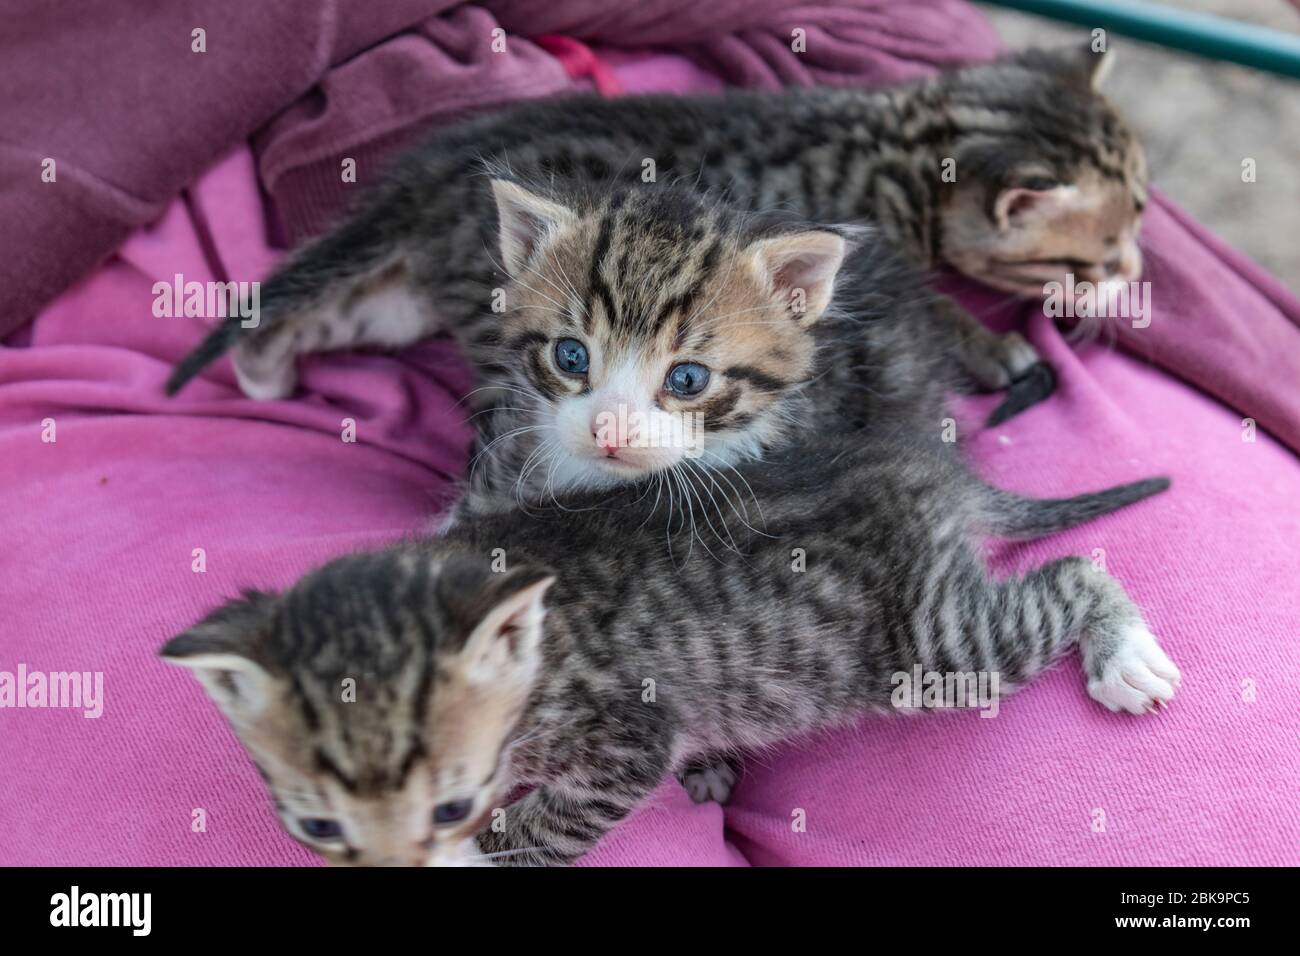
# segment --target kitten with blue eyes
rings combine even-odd
[[[997,676],[1003,691],[1023,684],[1079,642],[1090,696],[1110,710],[1149,714],[1173,697],[1180,676],[1117,581],[1083,557],[1065,558],[1009,580],[994,580],[980,555],[983,535],[1037,538],[1162,492],[1169,482],[1155,478],[1069,499],[1031,500],[990,488],[972,476],[942,432],[947,338],[927,296],[894,259],[868,242],[846,259],[840,231],[738,213],[687,192],[660,187],[565,203],[502,180],[497,186],[522,220],[503,243],[509,261],[548,263],[557,288],[527,283],[505,328],[518,389],[532,402],[523,434],[572,443],[563,458],[584,462],[561,500],[537,494],[523,507],[502,496],[468,494],[440,537],[334,561],[280,595],[252,592],[218,609],[162,649],[164,658],[194,670],[262,771],[288,832],[333,863],[568,863],[587,851],[669,774],[684,776],[692,796],[725,799],[728,779],[707,773],[742,753],[895,706],[895,677],[914,671]],[[684,446],[601,449],[593,426],[601,412],[622,401],[657,418],[704,402],[711,442],[723,451],[790,416],[811,427],[725,470],[691,471]],[[680,561],[671,544],[707,500],[719,517],[743,489],[762,510],[761,527],[742,520],[709,530],[721,545],[706,559]],[[645,283],[623,281],[622,252],[641,249],[650,272]],[[837,359],[815,375],[818,334]],[[716,313],[702,307],[712,289],[736,306]],[[535,443],[513,479],[527,483]],[[494,571],[489,555],[502,547],[508,566]],[[631,450],[659,457],[619,462]],[[711,261],[710,282],[691,282]]]
[[[494,406],[475,415],[484,437],[470,470],[469,493],[481,499],[534,500],[575,490],[602,489],[652,480],[658,493],[705,500],[699,485],[721,492],[719,473],[756,458],[801,434],[821,432],[834,442],[873,417],[873,402],[906,394],[914,399],[920,427],[934,429],[941,420],[942,386],[969,383],[971,363],[1002,341],[988,332],[965,334],[890,247],[865,230],[806,223],[783,213],[751,214],[682,186],[657,184],[602,190],[541,188],[498,177],[491,184],[498,203],[499,245],[507,281],[485,393],[501,396]]]

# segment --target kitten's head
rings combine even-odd
[[[941,206],[941,256],[959,270],[997,288],[1041,297],[1046,282],[1063,281],[1067,273],[1094,283],[1134,281],[1140,277],[1143,263],[1136,239],[1147,197],[1147,172],[1144,152],[1130,129],[1097,90],[1114,56],[1084,46],[1062,50],[1032,50],[992,64],[957,72],[943,82],[952,123],[955,183],[945,186]]]
[[[331,863],[356,865],[418,865],[465,860],[476,852],[471,841],[507,796],[502,757],[539,671],[544,595],[554,579],[543,571],[522,567],[496,574],[475,557],[398,550],[343,558],[307,576],[282,596],[251,592],[217,610],[161,649],[164,659],[191,669],[229,720],[264,777],[287,832]]]
[[[598,487],[630,481],[670,468],[690,455],[728,463],[754,455],[780,434],[790,415],[790,404],[813,374],[815,346],[814,327],[827,308],[846,248],[844,234],[831,228],[788,225],[773,218],[740,215],[688,190],[666,185],[613,189],[602,195],[565,196],[499,177],[491,182],[497,200],[502,266],[510,277],[502,320],[503,365],[512,368],[554,462],[553,485]]]

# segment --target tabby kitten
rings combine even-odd
[[[1142,269],[1136,238],[1147,193],[1143,151],[1120,117],[1096,91],[1108,57],[1082,48],[1068,51],[1035,51],[886,90],[801,89],[779,94],[735,91],[721,96],[636,96],[610,100],[582,96],[530,103],[442,131],[400,164],[388,182],[348,221],[295,254],[263,287],[260,326],[245,331],[236,317],[225,322],[176,368],[167,386],[171,394],[232,346],[240,385],[251,398],[284,397],[296,386],[295,355],[363,346],[401,347],[445,329],[459,339],[480,366],[492,368],[500,341],[499,321],[488,305],[505,279],[490,256],[494,200],[480,173],[484,156],[503,160],[526,181],[577,179],[599,183],[639,179],[652,159],[659,180],[685,179],[749,209],[784,208],[806,218],[830,222],[871,220],[923,269],[944,263],[1000,289],[1037,298],[1045,282],[1073,272],[1077,278],[1130,280]],[[1036,366],[1033,350],[1016,334],[971,365],[987,388],[1004,387]],[[979,323],[949,306],[970,335],[980,335]]]
[[[1001,582],[989,577],[975,535],[1038,536],[1134,502],[1168,486],[1159,478],[1065,501],[1031,501],[985,487],[966,472],[949,446],[903,439],[885,427],[873,430],[855,452],[791,447],[786,458],[739,467],[767,515],[766,532],[737,528],[738,548],[680,571],[652,532],[672,529],[681,514],[625,486],[611,495],[569,496],[563,508],[468,513],[442,537],[333,561],[280,595],[251,592],[219,609],[161,649],[165,659],[190,668],[226,714],[264,776],[288,833],[333,863],[374,865],[444,863],[559,864],[578,858],[632,810],[668,773],[891,708],[900,673],[997,674],[1003,689],[1022,685],[1079,641],[1089,694],[1110,710],[1144,714],[1173,698],[1180,676],[1119,584],[1085,558],[1069,557]],[[488,554],[507,541],[509,567],[495,574]],[[975,706],[968,684],[947,703]],[[627,522],[640,518],[652,533],[627,535]],[[791,563],[794,548],[804,549],[806,571]]]
[[[747,214],[681,186],[659,185],[555,192],[496,178],[503,263],[509,274],[495,355],[496,378],[484,388],[503,396],[499,404],[475,415],[486,439],[470,470],[470,494],[530,499],[579,488],[604,488],[687,471],[715,472],[758,457],[803,428],[843,437],[847,420],[869,421],[876,403],[906,396],[925,428],[941,419],[942,385],[955,380],[958,369],[999,344],[991,333],[961,336],[893,251],[858,231],[808,224],[782,214]]]

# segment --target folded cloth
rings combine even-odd
[[[267,188],[285,204],[289,238],[301,237],[316,185],[339,183],[338,151],[368,145],[358,164],[388,153],[433,118],[573,87],[561,64],[526,38],[556,33],[623,47],[672,46],[689,51],[730,81],[846,82],[856,77],[877,82],[993,52],[993,33],[973,9],[957,0],[912,0],[902,14],[893,0],[843,0],[792,9],[784,0],[642,0],[611,3],[606,0],[491,0],[463,6],[452,0],[376,0],[362,4],[322,0],[265,0],[251,5],[215,0],[130,1],[79,7],[73,29],[66,12],[42,0],[10,0],[0,43],[0,282],[7,294],[0,310],[0,337],[12,330],[120,245],[132,230],[157,218],[173,197],[216,159],[262,127],[261,171]],[[795,55],[787,39],[795,25],[812,37],[809,52]]]

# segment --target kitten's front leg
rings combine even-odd
[[[991,331],[960,306],[946,297],[941,297],[936,304],[936,310],[950,339],[955,358],[964,371],[980,388],[991,391],[1008,389],[1007,397],[990,416],[988,425],[996,425],[1049,396],[1055,388],[1055,375],[1025,338],[1017,332],[998,334]]]
[[[661,714],[648,714],[633,707],[613,707],[604,714],[607,719],[592,726],[582,740],[569,741],[551,753],[546,762],[567,767],[562,777],[551,779],[508,807],[477,839],[484,858],[498,865],[568,865],[593,847],[600,838],[620,822],[661,782],[669,770],[672,736]]]
[[[550,784],[535,790],[507,808],[499,823],[480,834],[477,839],[482,861],[501,866],[545,866],[568,865],[592,848],[601,837],[621,821],[656,785],[627,780],[622,785],[596,790],[575,787],[571,784]]]

